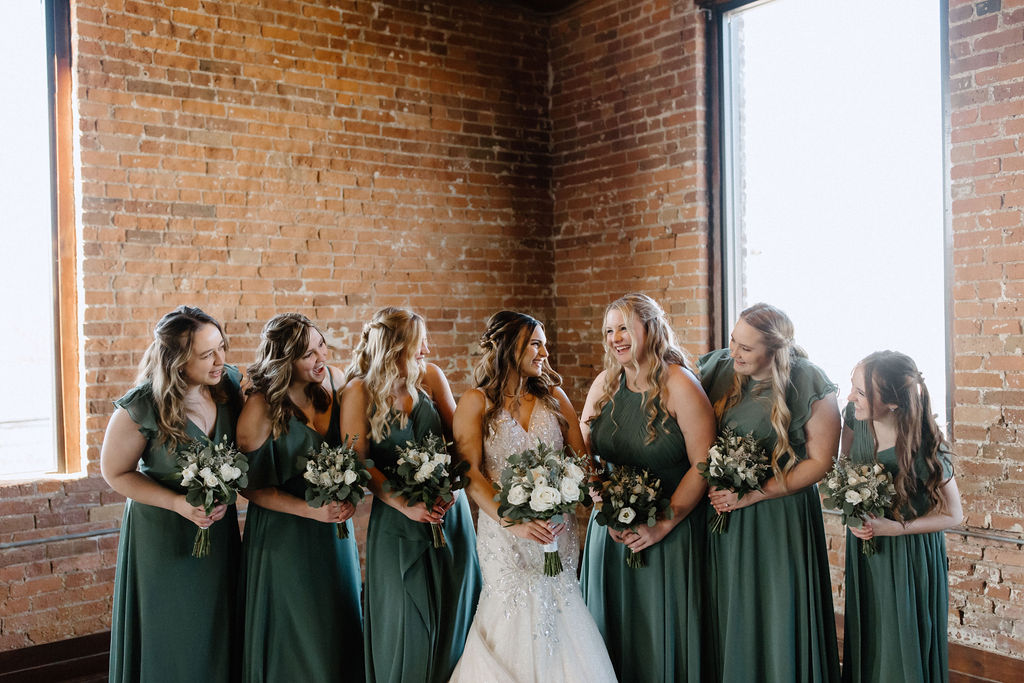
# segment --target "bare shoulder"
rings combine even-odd
[[[703,395],[704,391],[700,382],[693,372],[679,365],[669,365],[667,369],[666,384],[670,395],[675,394],[684,398],[690,396],[698,394]]]
[[[327,385],[325,388],[329,389],[333,386],[336,390],[341,388],[344,382],[344,372],[336,367],[328,365],[327,367],[329,374]]]
[[[487,404],[487,400],[483,391],[478,388],[472,388],[463,393],[458,403],[458,410],[464,412],[473,414],[478,413],[482,414],[486,408]]]

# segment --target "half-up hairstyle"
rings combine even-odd
[[[650,297],[641,293],[630,293],[612,302],[605,310],[603,321],[607,321],[609,313],[614,310],[619,312],[627,327],[631,327],[635,321],[639,321],[644,329],[645,339],[643,348],[639,349],[634,346],[631,364],[635,372],[640,376],[640,365],[637,358],[642,357],[650,362],[643,378],[650,389],[643,393],[642,410],[646,418],[646,432],[645,445],[653,442],[657,435],[655,424],[659,412],[656,406],[656,400],[667,388],[668,366],[675,365],[684,367],[699,376],[695,365],[687,354],[678,344],[663,309]],[[591,421],[601,414],[603,407],[610,402],[614,405],[614,397],[620,386],[620,367],[609,342],[605,338],[604,368],[605,374],[601,394],[597,401]],[[662,411],[661,424],[665,423],[669,418],[667,411]]]
[[[228,341],[219,322],[197,307],[181,306],[163,316],[156,326],[153,340],[145,352],[140,363],[136,385],[152,384],[152,395],[156,408],[157,427],[159,435],[170,451],[180,443],[192,440],[186,433],[187,416],[184,404],[184,396],[188,388],[184,375],[184,367],[192,357],[194,335],[197,330],[207,324],[215,326],[221,334],[226,349]],[[209,388],[214,399],[220,404],[228,399],[228,392],[224,385],[226,373],[219,384]]]
[[[771,462],[774,475],[781,485],[785,483],[784,475],[796,465],[796,458],[788,437],[788,432],[791,421],[791,412],[786,402],[786,395],[790,382],[790,376],[793,360],[797,358],[807,358],[807,353],[794,342],[794,327],[792,321],[782,310],[765,303],[757,303],[741,312],[740,318],[760,333],[770,358],[771,377],[766,390],[771,398],[770,423],[776,435],[776,444],[771,455]],[[745,385],[750,380],[750,376],[734,373],[733,386],[714,405],[715,417],[720,420],[726,411],[739,402]]]
[[[372,439],[377,442],[384,440],[390,432],[390,419],[397,415],[401,428],[406,426],[409,417],[402,411],[394,409],[392,392],[398,385],[404,385],[415,406],[419,399],[418,394],[426,364],[415,358],[426,336],[426,326],[423,317],[404,308],[386,307],[376,312],[370,321],[364,325],[359,343],[345,374],[345,383],[356,377],[363,380],[368,399],[366,416],[369,422]]]
[[[924,484],[930,510],[945,511],[945,503],[939,491],[943,483],[943,468],[939,453],[946,441],[932,412],[930,395],[916,364],[908,355],[899,352],[887,350],[872,353],[860,362],[864,375],[866,396],[869,406],[874,406],[876,397],[883,404],[892,406],[897,425],[895,446],[898,468],[894,481],[896,493],[892,511],[897,521],[903,521],[902,511],[917,488],[915,465],[915,455],[920,452],[927,474]],[[872,415],[867,423],[873,442],[877,461],[878,443],[873,421],[878,416]]]
[[[249,386],[247,393],[259,392],[264,394],[269,410],[273,439],[288,431],[288,421],[292,416],[304,423],[308,422],[306,415],[288,397],[288,389],[292,380],[293,364],[307,352],[312,329],[324,336],[310,319],[299,313],[285,313],[272,317],[262,330],[255,362],[248,367]],[[304,390],[311,400],[316,411],[321,413],[329,410],[333,397],[320,383],[310,383]]]
[[[534,331],[543,325],[536,319],[526,314],[505,310],[491,315],[479,343],[483,354],[474,367],[473,380],[476,387],[482,390],[489,402],[484,418],[485,434],[493,431],[497,416],[503,405],[503,392],[510,390],[514,392],[513,407],[517,407],[521,393],[524,389],[551,408],[563,430],[567,428],[567,422],[561,412],[559,404],[552,392],[554,388],[561,385],[561,378],[551,367],[545,357],[540,376],[524,378],[519,374],[520,365]],[[519,376],[518,386],[508,387],[514,376]]]

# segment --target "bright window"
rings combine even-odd
[[[924,374],[941,424],[946,418],[947,362],[941,20],[939,4],[931,0],[886,1],[882,0],[771,0],[727,9],[721,14],[722,82],[722,221],[724,324],[730,327],[743,307],[761,300],[781,307],[794,320],[797,340],[840,387],[842,401],[849,392],[849,374],[856,362],[872,351],[889,348],[911,354]]]

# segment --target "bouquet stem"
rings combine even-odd
[[[712,533],[721,534],[725,533],[728,529],[728,512],[716,512],[710,523],[709,528]]]
[[[347,525],[343,522],[341,523],[336,523],[336,534],[338,539],[347,539],[349,536]]]
[[[442,526],[440,524],[430,523],[433,539],[433,548],[442,548],[446,547],[446,540],[444,535]]]
[[[562,572],[563,568],[558,550],[558,543],[557,536],[553,542],[542,546],[544,553],[544,575],[550,577],[554,577],[558,575]],[[556,521],[554,517],[551,521]]]
[[[210,554],[211,546],[209,528],[198,528],[192,551],[192,556],[198,558],[206,557]]]
[[[862,555],[866,557],[870,557],[875,554],[877,550],[875,542],[873,538],[872,539],[862,540],[861,543],[861,551]]]
[[[643,550],[637,552],[627,549],[627,552],[625,560],[627,566],[633,569],[645,568],[647,565],[646,561],[644,557]]]

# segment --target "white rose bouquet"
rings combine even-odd
[[[596,507],[595,521],[599,524],[621,532],[642,524],[653,527],[660,518],[670,517],[672,513],[668,499],[662,496],[662,481],[644,468],[628,466],[616,466],[610,472],[603,475],[599,483],[591,483],[592,488],[599,492],[601,500]],[[627,548],[626,563],[628,567],[636,569],[646,567],[643,551],[635,552]]]
[[[470,465],[464,461],[453,464],[447,449],[449,444],[435,434],[428,434],[417,442],[407,442],[406,446],[397,448],[398,461],[389,473],[389,481],[384,483],[385,490],[404,497],[410,506],[422,502],[430,509],[440,501],[447,503],[452,502],[454,492],[467,486],[468,480],[465,475]],[[434,548],[445,548],[446,542],[441,524],[431,524]]]
[[[826,476],[821,485],[824,491],[823,505],[828,508],[841,511],[843,524],[856,528],[863,526],[863,519],[869,516],[882,517],[892,504],[895,494],[892,477],[880,463],[853,464],[847,457],[841,457]],[[861,551],[864,556],[872,556],[876,550],[874,539],[868,539],[861,542]]]
[[[372,460],[361,461],[352,446],[352,442],[346,437],[342,444],[332,447],[325,443],[320,444],[319,450],[311,447],[308,458],[304,458],[297,464],[305,469],[303,477],[306,481],[305,500],[310,507],[318,508],[329,502],[348,502],[356,506],[365,496],[364,486],[372,479],[368,469],[373,466]],[[346,524],[336,524],[337,538],[342,539],[349,537]]]
[[[225,437],[219,442],[215,443],[208,440],[195,440],[180,450],[176,460],[178,470],[168,479],[186,488],[186,502],[195,507],[202,507],[208,516],[218,504],[231,504],[235,502],[238,490],[247,486],[248,460]],[[199,558],[209,556],[211,548],[209,527],[198,529],[193,546],[192,556]]]
[[[765,480],[770,476],[771,466],[767,455],[762,447],[751,434],[740,436],[726,428],[716,439],[708,453],[708,460],[697,464],[698,471],[711,487],[732,490],[740,498],[749,493],[760,490]],[[709,525],[711,531],[715,533],[725,533],[728,528],[728,512],[722,513],[716,512]]]
[[[495,499],[499,504],[497,514],[513,524],[534,520],[544,520],[561,521],[561,516],[572,511],[577,504],[586,500],[586,474],[584,468],[584,461],[564,449],[557,451],[541,442],[537,447],[509,456],[498,481],[494,486],[497,492]],[[553,543],[542,546],[545,554],[544,575],[556,576],[563,571],[556,539]]]

